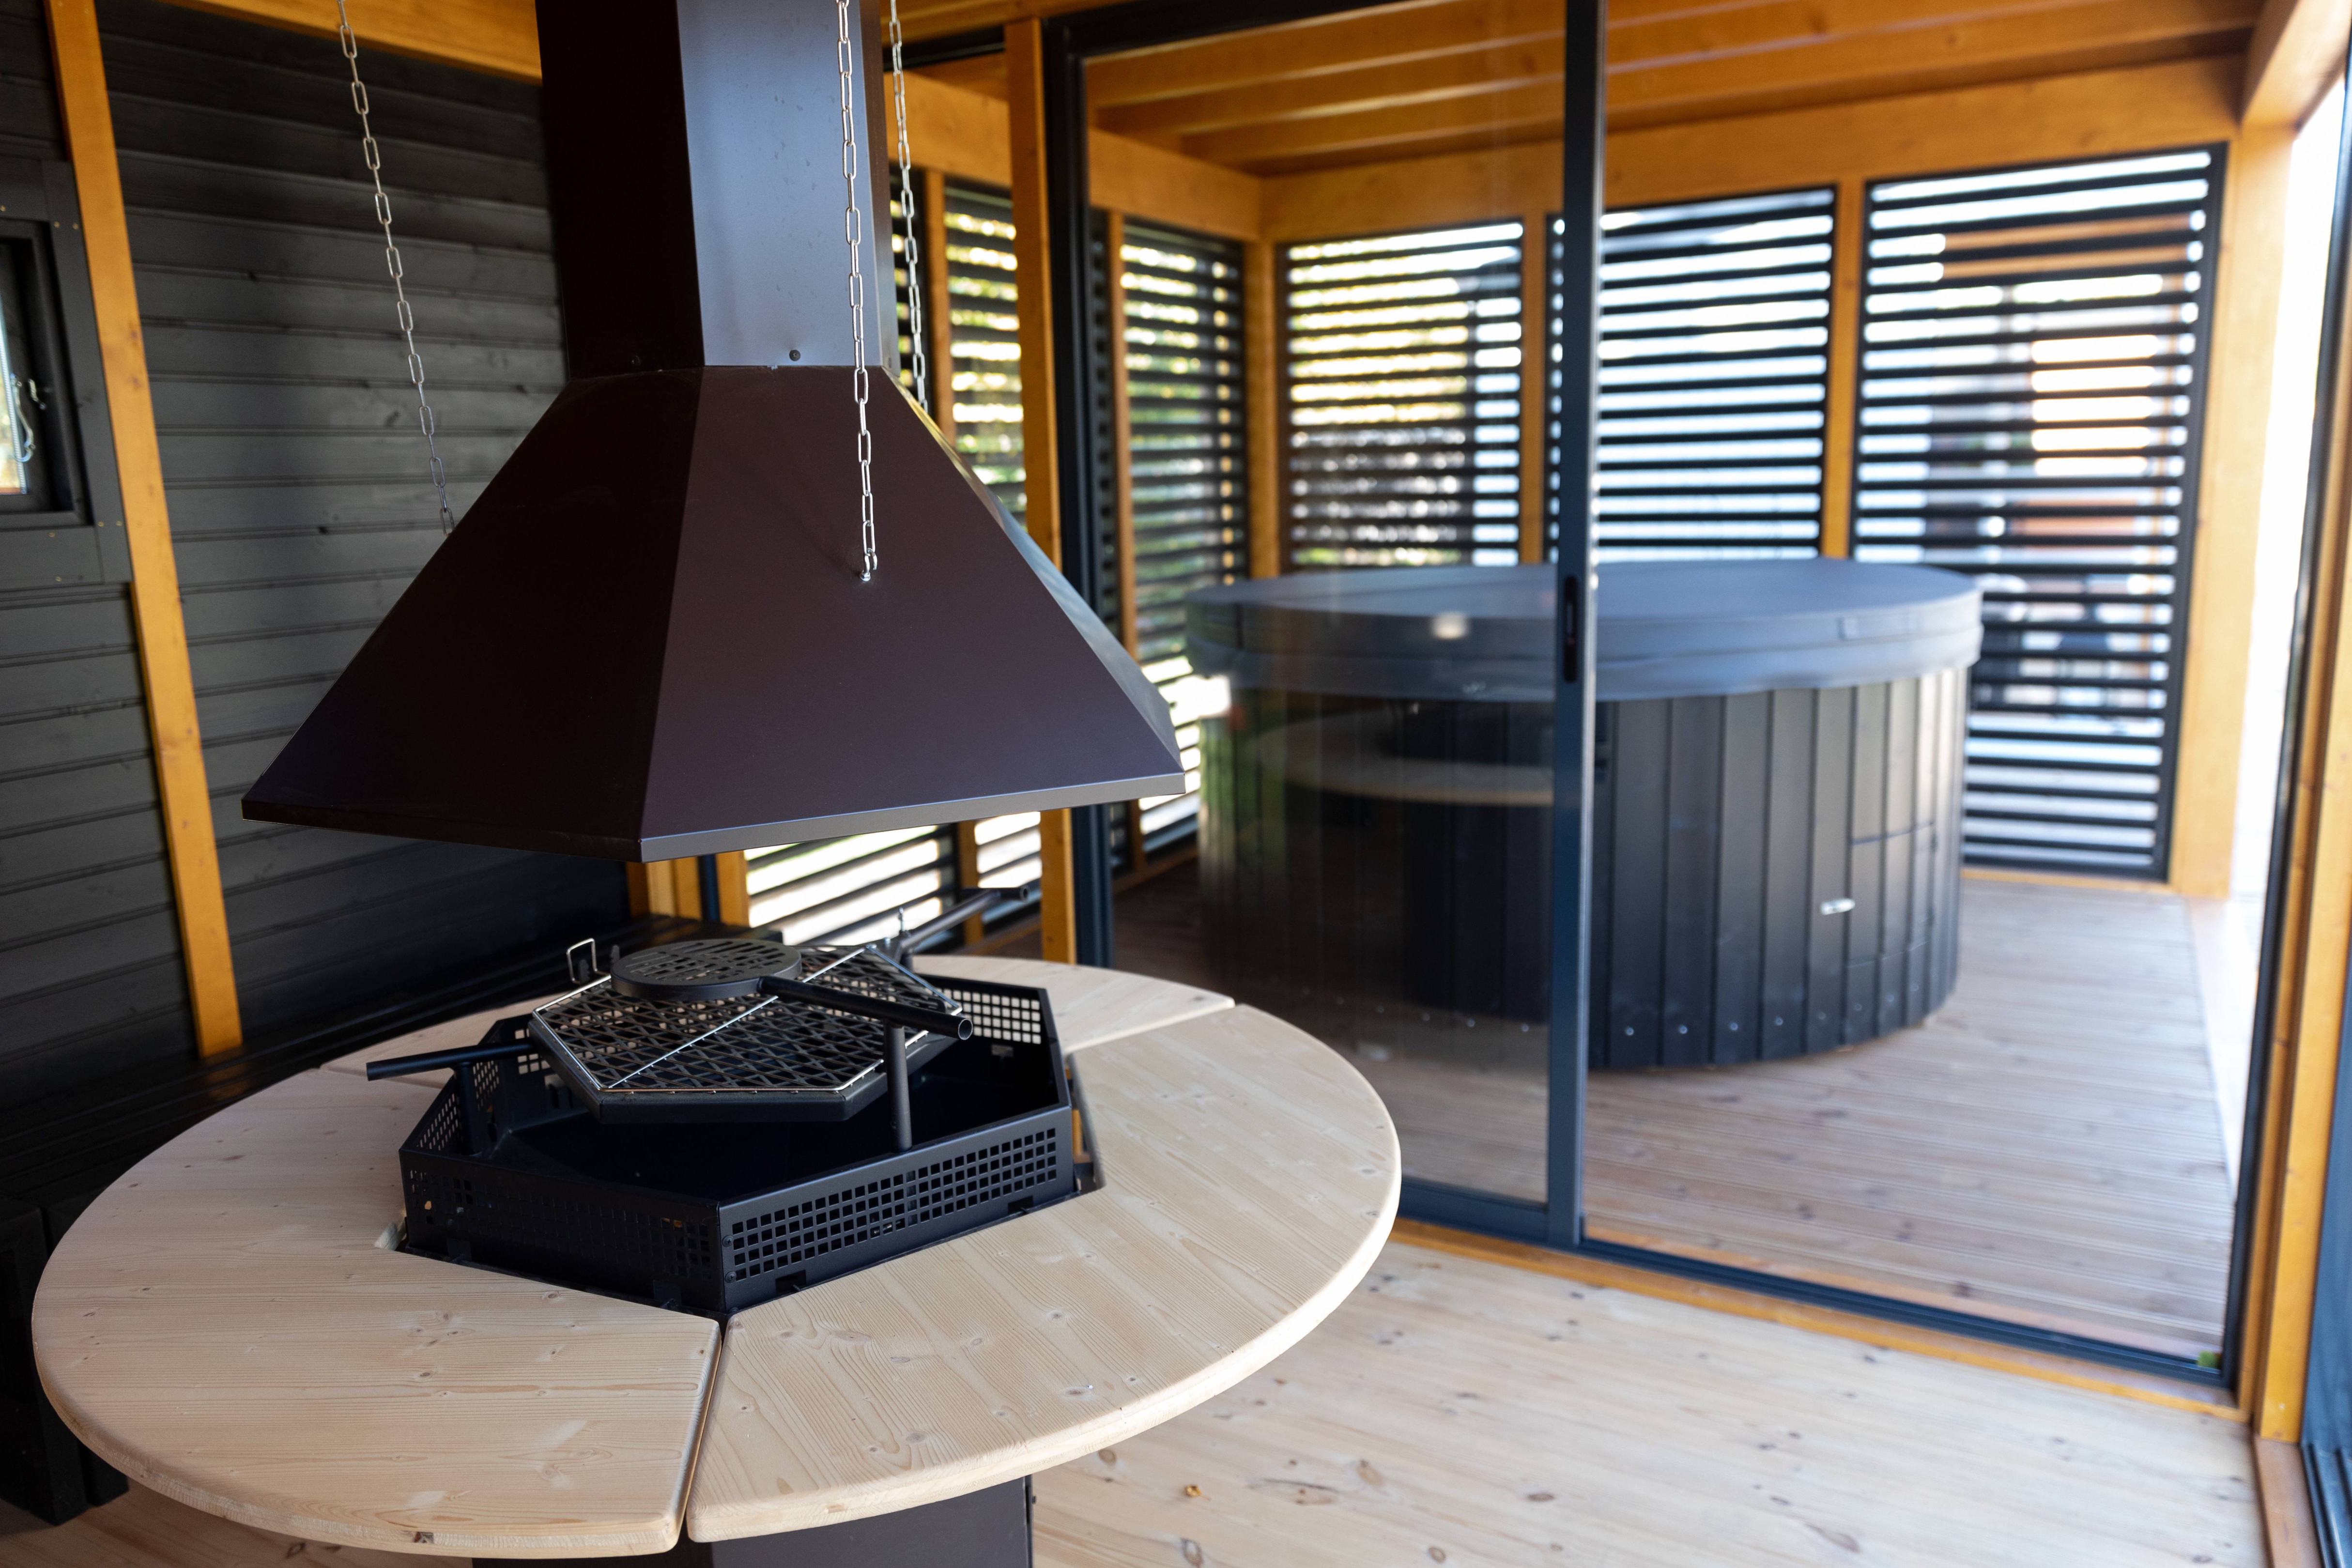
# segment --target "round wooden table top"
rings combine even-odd
[[[363,1059],[421,1047],[415,1036],[279,1083],[193,1128],[125,1174],[75,1224],[46,1267],[32,1326],[41,1382],[68,1426],[131,1479],[212,1513],[291,1535],[425,1553],[543,1558],[660,1552],[686,1533],[705,1542],[784,1531],[933,1502],[1056,1466],[1149,1428],[1227,1388],[1306,1335],[1364,1275],[1390,1229],[1401,1187],[1397,1138],[1380,1099],[1338,1055],[1283,1022],[1211,994],[1126,974],[1010,960],[944,959],[925,968],[1047,987],[1074,1062],[1104,1181],[1098,1190],[753,1308],[727,1323],[397,1252],[398,1146],[430,1102],[433,1085],[364,1080]],[[470,1041],[504,1008],[430,1032]]]

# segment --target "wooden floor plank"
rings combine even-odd
[[[1726,1068],[1592,1074],[1588,1084],[1586,1195],[1589,1222],[1683,1252],[2188,1355],[2220,1346],[2233,1207],[2186,905],[2170,895],[1970,879],[1964,884],[1961,979],[1950,1002],[1923,1026],[1825,1056]],[[1410,1175],[1538,1200],[1544,1195],[1548,1095],[1542,1078],[1433,1056],[1403,1057],[1339,1042],[1396,1111]],[[1215,982],[1199,942],[1197,878],[1182,868],[1121,896],[1121,966],[1204,985]]]
[[[1226,1394],[1161,1426],[1038,1477],[1039,1568],[1780,1568],[1852,1563],[1857,1568],[2138,1568],[2194,1563],[2258,1568],[2264,1557],[2245,1430],[2221,1420],[1392,1242],[1359,1289],[1315,1333]],[[276,1568],[289,1562],[391,1568],[391,1553],[320,1547],[226,1523],[141,1490],[58,1530],[0,1514],[0,1563],[21,1568]]]
[[[1138,1439],[1040,1478],[1040,1568],[1355,1568],[1365,1563],[1654,1566],[1901,1563],[1906,1568],[2125,1568],[2161,1563],[2260,1564],[2260,1521],[2243,1431],[2231,1424],[1819,1336],[1393,1245],[1362,1290],[1308,1341],[1227,1395]]]

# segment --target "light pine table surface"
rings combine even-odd
[[[40,1376],[69,1426],[135,1480],[208,1512],[291,1536],[417,1553],[549,1558],[659,1552],[676,1542],[769,1533],[917,1506],[1028,1474],[1139,1433],[1229,1387],[1296,1342],[1347,1297],[1375,1258],[1394,1216],[1401,1170],[1393,1128],[1376,1094],[1339,1057],[1286,1024],[1209,993],[1130,975],[1014,960],[943,959],[923,968],[1048,988],[1106,1177],[1101,1189],[749,1310],[730,1325],[390,1250],[399,1204],[397,1147],[431,1098],[426,1081],[366,1082],[365,1059],[473,1041],[502,1008],[385,1043],[255,1095],[193,1129],[126,1175],[70,1231],[46,1270],[33,1320]]]

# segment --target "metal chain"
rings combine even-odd
[[[362,127],[363,156],[373,184],[373,211],[384,237],[386,264],[394,287],[397,320],[404,343],[407,370],[417,396],[419,427],[427,444],[430,468],[438,496],[439,513],[445,535],[455,527],[448,500],[445,467],[437,451],[436,415],[425,397],[422,361],[415,347],[414,313],[404,293],[403,259],[393,237],[390,205],[380,175],[380,147],[371,130],[369,99],[358,68],[356,42],[343,0],[337,0],[340,47],[352,69],[352,100]]]
[[[917,205],[908,131],[902,37],[897,0],[889,0],[888,27],[897,124],[900,205],[904,224],[903,262],[906,269],[912,383],[916,398],[926,412],[930,412],[930,390],[928,379]]]
[[[856,199],[856,147],[854,125],[854,80],[856,58],[851,41],[851,0],[836,0],[838,37],[837,45],[845,195],[845,235],[849,251],[848,283],[853,334],[854,368],[851,385],[858,420],[856,450],[861,494],[862,582],[871,580],[877,566],[872,482],[872,439],[867,422],[868,374],[866,363],[865,285],[861,270],[860,213]]]

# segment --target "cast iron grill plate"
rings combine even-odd
[[[639,999],[709,1001],[730,995],[756,995],[760,981],[770,976],[793,976],[802,963],[799,951],[767,940],[721,938],[678,942],[641,948],[616,956],[610,973],[614,991]]]
[[[751,1107],[823,1115],[853,1113],[884,1088],[887,1025],[798,1000],[751,994],[705,1001],[657,1000],[624,994],[607,976],[531,1014],[531,1032],[561,1074],[601,1118],[645,1115],[673,1119],[740,1112]],[[806,949],[802,975],[809,983],[952,1015],[958,1005],[910,973],[869,949]],[[945,1035],[925,1031],[908,1040],[909,1068],[919,1067],[950,1042]],[[782,949],[772,943],[743,943],[765,948],[766,973],[775,973]]]

